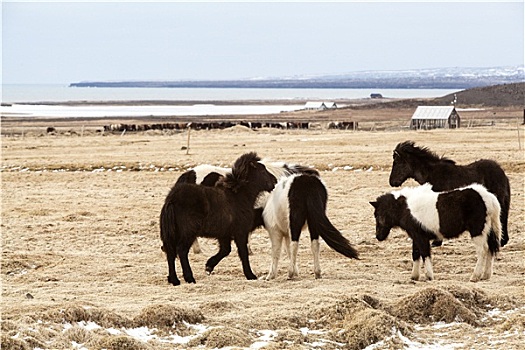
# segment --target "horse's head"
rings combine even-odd
[[[237,159],[232,168],[232,176],[237,182],[237,187],[244,184],[250,186],[258,192],[267,191],[272,191],[277,181],[276,177],[270,173],[255,152],[251,152],[243,155]]]
[[[413,147],[414,143],[410,141],[406,141],[398,144],[393,152],[393,160],[392,169],[390,174],[389,181],[390,186],[394,187],[398,187],[402,185],[407,179],[413,176],[413,170],[409,161],[409,156],[406,151],[407,147]]]
[[[376,237],[379,241],[383,241],[387,238],[389,234],[391,229],[396,226],[396,222],[395,217],[397,212],[395,202],[396,200],[392,194],[387,194],[381,196],[377,198],[375,202],[369,202],[374,208],[374,214],[376,222]]]

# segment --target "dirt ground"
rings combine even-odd
[[[253,131],[238,126],[228,130],[192,131],[189,153],[185,148],[188,138],[187,132],[110,135],[72,133],[53,135],[27,132],[22,136],[10,136],[3,125],[2,147],[2,245],[1,268],[2,294],[2,349],[62,348],[153,349],[193,348],[346,349],[520,349],[525,342],[524,195],[524,129],[515,125],[427,131],[335,131],[323,130],[283,131],[266,129]],[[300,276],[295,280],[287,280],[287,258],[282,257],[277,280],[263,281],[270,265],[270,242],[263,228],[252,234],[250,263],[259,280],[245,280],[234,245],[232,254],[219,264],[212,276],[205,275],[204,263],[218,248],[213,240],[200,239],[204,253],[189,255],[197,283],[174,286],[167,283],[167,265],[160,246],[158,217],[166,195],[182,171],[202,163],[230,166],[238,156],[252,150],[263,157],[313,166],[320,170],[329,193],[328,218],[359,251],[361,260],[350,260],[331,250],[323,241],[321,247],[322,279],[314,280],[308,233],[303,233],[299,246]],[[509,223],[510,243],[499,252],[491,280],[476,283],[468,282],[477,259],[468,233],[433,250],[435,281],[411,281],[411,242],[403,231],[396,229],[385,242],[376,241],[373,209],[368,202],[391,189],[388,182],[394,145],[407,139],[464,164],[483,158],[496,159],[506,171],[513,189]]]

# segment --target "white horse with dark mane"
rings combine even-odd
[[[272,260],[269,273],[265,279],[270,280],[276,277],[278,264],[281,253],[282,242],[285,241],[285,248],[289,258],[288,278],[292,279],[298,276],[298,266],[297,262],[298,242],[302,231],[307,225],[310,233],[311,247],[314,260],[314,272],[315,278],[321,278],[321,271],[319,259],[320,251],[319,237],[323,238],[330,248],[349,258],[358,259],[358,254],[348,241],[332,224],[326,216],[327,191],[325,186],[318,175],[300,174],[296,174],[286,177],[282,177],[268,197],[262,213],[263,225],[269,233],[272,247]]]

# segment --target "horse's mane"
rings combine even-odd
[[[255,167],[255,163],[261,160],[254,151],[243,155],[238,158],[235,162],[231,170],[231,173],[226,174],[224,178],[220,182],[224,187],[232,189],[235,192],[241,187],[247,183],[247,177],[249,173],[249,169]]]
[[[394,154],[398,154],[403,157],[411,157],[416,158],[420,161],[425,162],[448,162],[455,165],[454,161],[445,157],[441,157],[436,154],[426,147],[419,147],[414,145],[416,144],[412,141],[404,141],[406,142],[399,143],[394,150]]]

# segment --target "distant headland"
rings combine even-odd
[[[312,76],[302,76],[275,78],[242,79],[230,80],[173,80],[159,81],[155,80],[123,81],[86,81],[71,83],[70,87],[132,88],[258,88],[299,89],[303,88],[314,89],[368,88],[379,89],[464,89],[501,84],[525,82],[524,66],[473,68],[445,68],[393,71],[366,71],[336,75]]]

